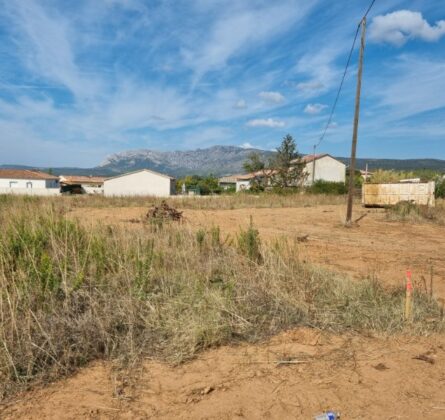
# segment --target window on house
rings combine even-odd
[[[32,188],[32,182],[27,182],[26,185],[27,188]]]
[[[10,181],[9,183],[9,187],[12,188],[14,188],[18,186],[18,182],[16,181]]]

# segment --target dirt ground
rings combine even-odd
[[[132,372],[117,372],[110,363],[97,363],[78,372],[75,376],[24,394],[14,401],[0,406],[0,419],[143,419],[150,418],[173,419],[259,419],[309,419],[326,409],[338,410],[344,419],[445,419],[445,336],[415,337],[368,337],[352,335],[336,336],[310,329],[298,329],[281,334],[262,344],[225,347],[204,352],[194,361],[175,367],[148,360]],[[249,224],[250,215],[264,242],[283,236],[292,240],[308,235],[307,240],[299,245],[300,258],[356,277],[373,276],[389,285],[403,282],[406,269],[410,268],[418,284],[423,276],[429,285],[432,266],[435,295],[445,299],[445,228],[431,224],[407,224],[386,221],[383,211],[358,208],[355,218],[367,213],[357,226],[347,229],[342,226],[345,210],[343,205],[300,208],[214,210],[184,210],[185,224],[191,228],[219,226],[223,235],[234,235]],[[74,210],[69,217],[78,217],[85,223],[119,224],[132,229],[140,226],[129,221],[142,217],[148,209],[134,208],[84,208]]]
[[[383,338],[356,336],[333,336],[313,330],[300,329],[278,335],[265,344],[224,347],[206,352],[192,362],[176,367],[148,361],[127,380],[125,374],[114,372],[109,364],[98,363],[82,370],[73,377],[28,393],[18,402],[0,409],[1,419],[175,419],[309,419],[328,408],[339,411],[344,419],[443,419],[445,415],[445,337],[411,338]],[[426,360],[415,359],[422,354]]]
[[[344,228],[345,207],[341,205],[324,205],[324,206],[293,208],[269,208],[222,210],[184,210],[185,223],[196,229],[204,227],[219,226],[223,235],[228,234],[234,236],[243,228],[247,228],[251,215],[254,225],[260,232],[260,236],[265,240],[274,240],[279,237],[286,237],[294,240],[307,235],[307,240],[299,245],[301,259],[312,262],[337,271],[349,274],[357,278],[372,277],[392,285],[404,283],[406,269],[411,269],[414,281],[423,286],[422,275],[429,287],[431,274],[433,271],[433,285],[436,296],[445,299],[445,227],[428,223],[416,224],[386,221],[384,210],[356,207],[354,220],[366,213],[366,215],[354,228]],[[143,217],[148,212],[146,208],[87,208],[77,209],[71,213],[71,217],[77,217],[86,223],[95,223],[99,220],[106,224],[120,224],[131,226],[130,220]]]

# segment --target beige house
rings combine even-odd
[[[153,171],[146,169],[141,170],[116,176],[105,180],[103,186],[105,196],[144,196],[167,197],[175,194],[175,187],[176,183],[175,178]]]
[[[306,165],[304,171],[306,175],[305,185],[311,185],[313,181],[321,180],[329,182],[345,182],[346,176],[346,165],[328,154],[318,154],[314,155],[307,155],[302,158],[302,162]]]

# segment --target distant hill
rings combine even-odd
[[[52,172],[56,175],[94,175],[111,176],[144,168],[150,169],[178,177],[194,174],[201,175],[213,174],[217,176],[239,173],[243,172],[242,164],[251,152],[257,152],[263,155],[266,159],[272,156],[274,152],[255,149],[249,149],[233,146],[215,146],[208,148],[189,151],[182,151],[162,152],[145,149],[139,150],[124,151],[108,156],[101,165],[93,168],[80,168],[64,167],[52,168]],[[433,159],[410,159],[406,160],[388,159],[362,159],[357,159],[357,168],[364,169],[367,162],[370,171],[377,169],[413,170],[426,169],[445,172],[445,160]],[[31,168],[21,165],[3,165],[4,168]],[[349,158],[338,157],[338,159],[347,164],[349,163]],[[33,168],[47,171],[49,168]]]
[[[243,172],[242,164],[248,158],[249,154],[255,151],[267,158],[273,154],[273,152],[230,146],[214,146],[209,148],[189,151],[181,151],[163,152],[148,150],[125,151],[110,156],[99,166],[105,170],[117,173],[130,171],[144,168],[148,168],[175,176],[181,176],[193,174],[202,175],[214,174],[218,176]]]

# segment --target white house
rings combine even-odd
[[[311,185],[313,181],[321,180],[331,182],[345,182],[346,174],[346,165],[328,154],[320,154],[316,155],[306,155],[300,160],[304,165],[304,175],[305,173],[304,185],[307,186]],[[276,171],[270,169],[266,171],[260,171],[243,175],[235,175],[227,178],[236,178],[236,192],[250,189],[253,180],[258,179],[266,178],[276,173]],[[300,162],[297,159],[294,163]],[[315,171],[315,176],[313,177],[314,169]]]
[[[346,176],[346,165],[328,154],[318,154],[314,155],[307,155],[302,158],[302,162],[306,165],[304,170],[306,174],[305,185],[311,185],[313,181],[321,180],[331,182],[345,182]],[[313,175],[315,170],[315,177]]]
[[[237,179],[237,178],[242,175],[232,175],[228,176],[224,176],[219,178],[218,180],[218,184],[221,189],[226,190],[236,187]]]
[[[252,184],[254,180],[260,181],[266,179],[266,186],[268,186],[270,182],[269,177],[277,173],[275,170],[268,169],[241,175],[236,175],[236,188],[236,192],[238,192],[250,189]]]
[[[169,176],[153,171],[147,169],[143,169],[138,171],[132,172],[109,178],[104,181],[104,196],[147,196],[166,197],[175,194],[175,179]]]
[[[38,195],[46,196],[51,195],[60,195],[60,189],[58,177],[39,171],[19,169],[0,169],[0,194],[15,194]]]

